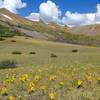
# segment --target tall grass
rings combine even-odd
[[[8,27],[7,27],[0,25],[0,37],[12,37],[16,35],[19,36],[19,35],[23,35],[24,34],[12,28]]]

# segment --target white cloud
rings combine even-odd
[[[2,0],[4,1],[0,0],[0,8],[5,8],[14,13],[18,13],[17,10],[18,9],[26,7],[28,5],[26,3],[21,1],[22,0]]]
[[[75,12],[77,13],[72,13],[69,11],[68,10],[62,20],[63,22],[63,24],[74,27],[74,26],[78,26],[85,25],[94,24],[95,23],[94,18],[95,20],[95,14],[93,13],[82,14]]]
[[[61,14],[61,12],[56,4],[50,0],[46,1],[48,2],[41,3],[40,8],[39,6],[40,14],[40,19],[43,20],[43,21],[48,23],[49,22],[56,22],[57,23],[59,19],[59,17]]]
[[[1,7],[3,2],[1,1],[3,0],[0,0],[0,7]]]
[[[100,13],[96,13],[95,16],[95,20],[96,24],[100,24]]]
[[[100,4],[97,4],[96,9],[97,7],[97,11],[94,13],[85,13],[83,14],[79,13],[75,12],[77,13],[72,13],[69,11],[67,11],[65,15],[62,19],[63,24],[73,27],[74,26],[80,26],[85,25],[96,24],[100,24]]]
[[[45,22],[46,23],[53,22],[58,23],[62,21],[60,19],[59,21],[59,16],[61,16],[61,12],[56,4],[50,0],[49,0],[46,2],[41,3],[39,9],[39,13],[34,13],[34,12],[30,14],[30,15],[25,18],[27,18],[33,21],[36,21],[41,20]]]
[[[97,12],[99,12],[100,14],[100,4],[97,4],[96,9],[97,7]]]
[[[28,19],[34,21],[39,21],[40,20],[39,13],[31,13],[30,15],[26,17]]]
[[[97,7],[97,11],[94,13],[82,13],[82,14],[77,12],[73,13],[69,11],[66,11],[65,15],[61,18],[61,9],[60,11],[58,7],[53,1],[49,0],[46,2],[41,3],[39,9],[39,13],[31,13],[27,18],[34,21],[35,20],[40,20],[40,19],[46,23],[53,22],[54,22],[61,25],[64,24],[62,25],[72,26],[70,27],[79,26],[85,25],[96,24],[100,24],[100,4],[97,4],[96,9]]]
[[[100,4],[97,4],[96,9],[97,7],[97,13],[95,15],[95,20],[96,24],[100,24]]]

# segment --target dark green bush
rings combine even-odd
[[[26,37],[25,39],[30,39]]]
[[[21,55],[23,53],[19,51],[13,51],[12,54],[19,55]]]
[[[11,40],[11,42],[17,42],[15,40]]]
[[[78,50],[77,49],[73,49],[72,52],[78,52]]]
[[[4,41],[5,39],[1,37],[0,36],[0,41]]]
[[[31,52],[28,54],[36,54],[36,52]]]
[[[17,66],[17,63],[15,61],[11,60],[3,60],[5,61],[1,61],[0,64],[0,69],[1,69],[14,68],[18,67]]]
[[[53,58],[57,58],[57,55],[52,53],[51,53],[50,57]]]

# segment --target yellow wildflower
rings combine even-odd
[[[77,82],[78,88],[81,87],[82,87],[83,83],[83,81],[82,80],[78,80]]]
[[[91,83],[92,81],[92,76],[91,75],[87,75],[85,76],[87,81]]]
[[[9,74],[6,74],[6,79],[9,79]]]
[[[10,81],[12,82],[10,83],[14,83],[15,82],[15,78],[16,78],[15,74],[13,74]]]
[[[10,81],[12,82],[10,83],[14,83],[15,81],[15,79],[13,77]]]
[[[9,74],[6,74],[5,79],[6,82],[9,82]]]
[[[35,92],[35,87],[30,87],[30,92]]]
[[[98,77],[97,80],[100,81],[100,77]]]
[[[64,87],[64,83],[62,82],[59,83],[59,84],[61,88]]]
[[[32,82],[30,82],[29,85],[30,87],[34,87],[36,85]]]
[[[8,81],[4,80],[2,85],[5,87],[7,86],[7,82]]]
[[[49,98],[50,100],[54,100],[55,98],[54,93],[49,93]]]
[[[57,77],[56,75],[51,75],[50,78],[51,81],[55,81]]]
[[[35,84],[32,82],[30,82],[29,85],[29,91],[30,93],[35,92]]]
[[[46,87],[47,86],[42,85],[41,87],[40,85],[40,89],[43,93],[45,91]]]
[[[100,77],[98,77],[97,80],[100,85]]]
[[[3,95],[7,95],[8,93],[7,94],[7,89],[4,85],[1,89],[1,94]]]
[[[21,95],[19,95],[18,98],[18,100],[21,100]]]
[[[19,78],[21,82],[29,81],[28,80],[28,75],[27,74],[23,74],[23,76],[22,74],[20,78]]]
[[[15,100],[14,97],[15,96],[10,96],[9,100]]]
[[[94,73],[87,72],[89,73],[86,73],[85,77],[88,82],[91,83],[92,83],[94,75]]]
[[[35,79],[36,82],[40,81],[41,78],[40,75],[35,75],[34,79]]]

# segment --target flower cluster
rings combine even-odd
[[[50,100],[54,100],[55,98],[55,97],[54,93],[50,92],[49,94],[49,98]]]
[[[55,75],[50,75],[50,79],[51,81],[55,81],[57,78],[57,76]]]
[[[32,82],[30,82],[29,85],[29,93],[31,93],[35,92],[35,84]]]
[[[92,83],[94,74],[92,73],[87,73],[85,76],[86,80],[90,83]]]
[[[23,74],[23,76],[22,74],[20,78],[19,78],[21,82],[25,82],[28,81],[28,74]]]
[[[82,87],[83,83],[83,81],[79,79],[77,82],[77,86],[78,88]]]
[[[36,82],[40,81],[41,78],[40,75],[35,75],[34,79]]]
[[[11,73],[13,72],[6,74],[2,79],[0,76],[0,96],[5,97],[6,95],[9,99],[10,100],[25,100],[23,99],[29,100],[27,99],[32,98],[28,96],[37,96],[38,93],[40,97],[40,100],[42,96],[46,96],[47,99],[51,100],[55,100],[60,99],[57,97],[62,97],[64,96],[60,96],[60,95],[64,95],[62,94],[67,92],[65,91],[71,91],[73,89],[79,90],[79,91],[85,88],[90,88],[87,86],[91,86],[93,85],[89,83],[93,83],[94,84],[93,86],[96,84],[100,85],[100,77],[95,77],[94,73],[86,73],[88,72],[83,73],[80,77],[77,73],[77,75],[74,74],[76,73],[70,70],[70,72],[73,72],[72,76],[68,78],[66,73],[60,74],[60,71],[58,71],[59,74],[52,72],[48,73],[50,71],[46,69],[47,72],[46,75],[43,72],[43,70],[39,71],[34,73],[35,72],[27,73],[19,73],[21,74]],[[88,93],[84,91],[84,93],[81,93],[83,97],[88,95]],[[13,92],[11,91],[15,91],[15,93]],[[93,88],[95,87],[91,87]],[[94,82],[95,81],[97,82]]]
[[[1,94],[4,96],[8,95],[7,87],[5,86],[4,85],[1,89]]]

